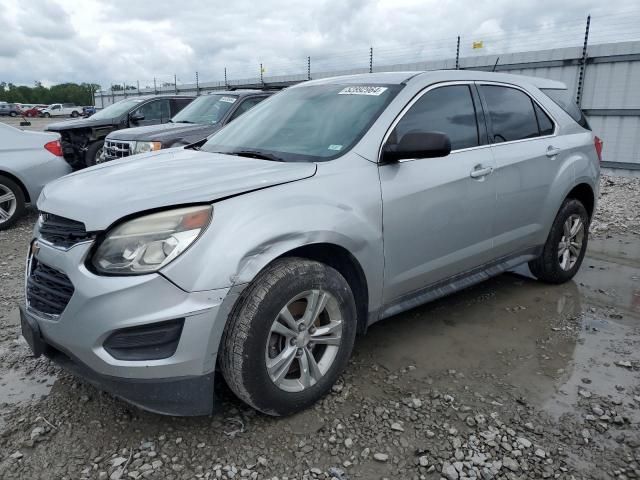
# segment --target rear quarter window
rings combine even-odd
[[[582,111],[574,101],[567,89],[540,89],[544,93],[570,116],[574,121],[587,130],[592,130],[585,116]]]

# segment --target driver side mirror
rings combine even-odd
[[[397,144],[387,143],[384,146],[382,152],[382,160],[386,163],[395,162],[405,159],[416,159],[446,157],[451,151],[451,143],[449,137],[445,134],[437,132],[425,132],[413,131],[405,134]]]
[[[144,114],[140,113],[142,112],[137,111],[130,114],[129,117],[130,121],[134,122],[138,122],[144,120],[145,118]]]

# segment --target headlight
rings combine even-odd
[[[135,143],[133,154],[147,153],[158,150],[162,148],[161,142],[151,142],[139,141]]]
[[[155,272],[172,261],[188,248],[208,225],[212,215],[213,206],[197,206],[171,210],[148,215],[128,221],[109,231],[92,258],[92,263],[99,273],[127,275]]]

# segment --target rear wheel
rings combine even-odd
[[[97,164],[101,163],[101,157],[103,149],[104,141],[96,141],[91,144],[87,149],[85,155],[85,163],[87,167],[93,166]]]
[[[23,215],[25,208],[25,200],[23,190],[13,180],[4,176],[0,176],[0,231],[10,227]]]
[[[327,393],[347,364],[354,343],[356,330],[356,315],[355,302],[349,285],[339,272],[324,264],[299,258],[287,258],[278,260],[260,274],[252,284],[246,288],[233,310],[226,326],[221,345],[220,364],[224,378],[237,396],[256,409],[271,415],[288,415],[308,407]]]
[[[529,263],[529,267],[534,276],[543,281],[556,284],[563,283],[574,277],[581,265],[587,248],[588,236],[589,216],[584,206],[578,199],[567,199],[561,207],[555,219],[541,256]]]

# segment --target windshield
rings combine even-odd
[[[209,138],[201,149],[205,151],[242,155],[286,161],[323,161],[338,157],[350,149],[360,139],[402,87],[401,85],[342,85],[333,84],[294,87],[270,97]]]
[[[97,119],[111,119],[117,117],[126,112],[138,104],[144,101],[144,99],[136,98],[130,99],[122,100],[111,105],[105,108],[94,114],[91,118],[92,120]]]
[[[233,95],[222,95],[216,94],[199,97],[188,105],[170,120],[174,123],[215,124],[222,120],[225,115],[228,111],[239,98]]]

